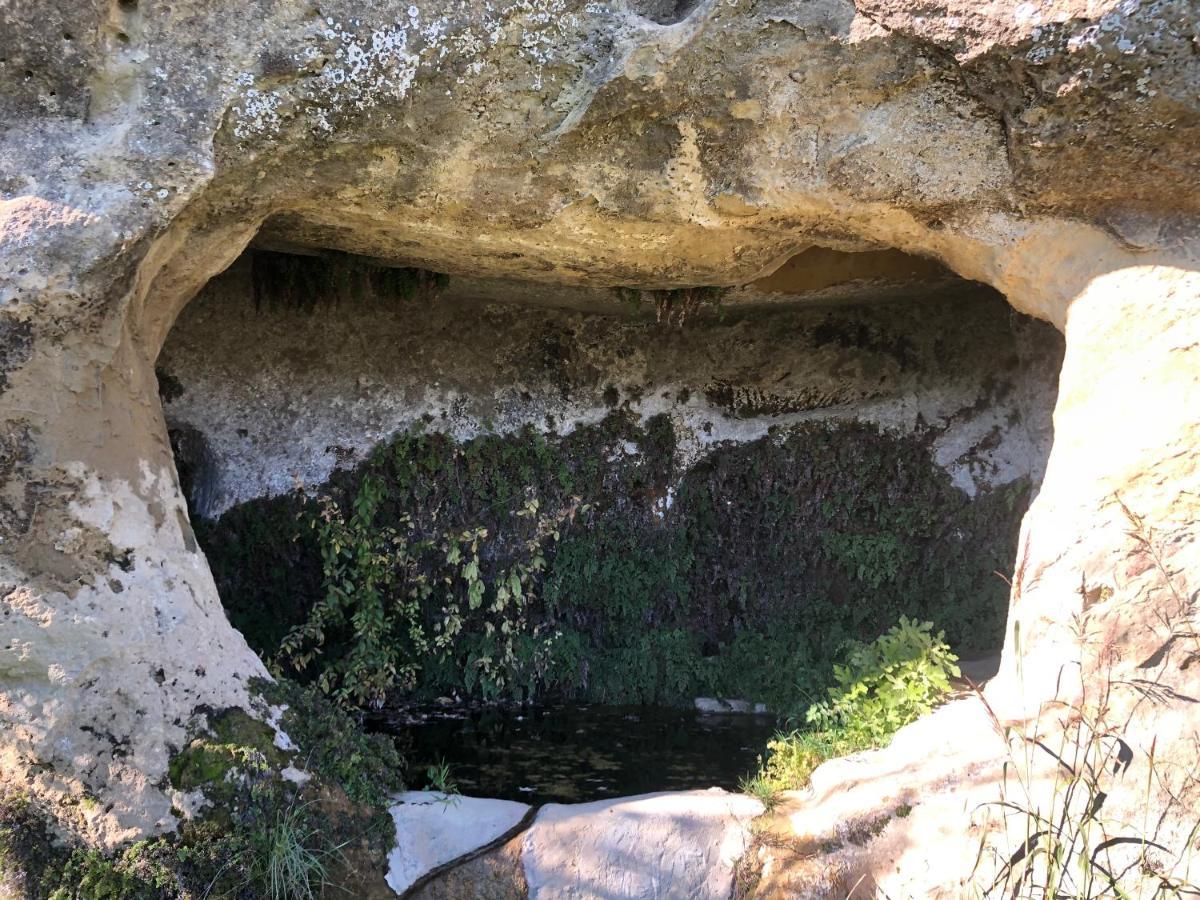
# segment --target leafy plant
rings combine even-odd
[[[872,643],[851,643],[846,663],[834,666],[835,686],[829,688],[830,700],[809,707],[805,719],[820,730],[839,733],[852,742],[869,746],[883,744],[900,728],[932,710],[937,701],[950,689],[950,679],[960,675],[955,656],[945,642],[943,631],[933,635],[931,622],[919,623],[902,616],[898,624]]]
[[[579,698],[602,702],[680,703],[702,694],[761,700],[774,709],[803,711],[829,687],[836,650],[848,639],[869,640],[901,614],[937,621],[957,649],[993,648],[1002,634],[1008,589],[989,572],[1008,567],[1025,485],[982,492],[970,502],[913,442],[865,425],[799,426],[745,445],[718,445],[684,473],[676,468],[675,430],[665,415],[643,420],[622,409],[560,437],[527,430],[460,441],[415,427],[383,445],[355,470],[339,470],[317,491],[247,504],[196,528],[232,620],[279,673],[315,683],[345,706],[373,706],[393,692],[429,697],[458,695],[488,699]]]
[[[390,690],[415,688],[426,659],[461,674],[465,690],[491,700],[505,694],[521,696],[523,684],[530,692],[556,635],[530,618],[538,577],[547,565],[543,545],[559,540],[558,526],[569,510],[554,517],[540,515],[537,498],[529,498],[511,518],[534,522],[521,544],[508,547],[508,564],[494,568],[489,578],[484,566],[489,530],[482,527],[444,530],[437,538],[421,535],[408,512],[395,515],[386,523],[380,521],[381,509],[390,498],[386,482],[379,472],[366,472],[347,509],[329,493],[317,498],[318,514],[309,520],[319,539],[326,593],[313,607],[307,619],[284,637],[276,660],[301,672],[321,656],[317,686],[343,704],[381,706]],[[330,652],[330,634],[340,638]]]
[[[433,622],[432,648],[445,661],[450,659],[463,675],[466,690],[492,700],[506,695],[520,698],[532,694],[557,634],[541,623],[535,622],[531,614],[540,574],[546,569],[545,545],[559,541],[562,517],[539,516],[539,502],[531,497],[513,515],[536,524],[508,565],[500,568],[488,582],[481,569],[481,545],[488,536],[488,529],[478,528],[444,535],[441,547],[444,552],[446,589],[442,611]]]
[[[835,686],[829,688],[830,700],[809,706],[805,718],[810,727],[779,734],[768,743],[765,762],[761,756],[757,773],[743,780],[742,790],[761,799],[768,809],[775,805],[779,791],[799,789],[806,786],[812,773],[823,761],[885,744],[898,729],[930,711],[950,689],[950,678],[960,674],[942,633],[933,634],[931,622],[918,623],[902,616],[898,624],[869,644],[853,642],[847,647],[843,663],[834,666]]]
[[[813,771],[826,760],[867,749],[869,745],[838,731],[826,732],[798,730],[777,734],[767,745],[765,759],[760,755],[756,774],[742,779],[741,787],[742,791],[760,799],[769,811],[777,804],[780,791],[797,790],[806,786]]]
[[[449,805],[457,805],[460,799],[460,792],[457,783],[453,777],[451,767],[444,759],[437,763],[431,764],[426,768],[426,777],[429,787],[428,789],[442,794],[439,802]]]
[[[384,495],[383,481],[370,474],[363,478],[349,514],[328,494],[319,498],[320,514],[309,523],[318,533],[325,578],[325,596],[315,604],[307,620],[283,638],[278,655],[301,671],[320,653],[330,628],[348,628],[353,636],[343,655],[326,658],[317,682],[323,691],[346,703],[380,705],[393,686],[411,687],[415,682],[420,657],[429,647],[420,617],[421,603],[432,591],[427,574],[420,571],[420,556],[432,543],[412,540],[410,533],[392,525],[376,525],[376,515]],[[410,521],[402,516],[401,527]]]

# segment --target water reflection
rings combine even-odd
[[[519,800],[529,803],[578,802],[657,791],[718,787],[736,790],[740,778],[753,770],[777,723],[771,716],[706,714],[679,708],[564,705],[528,708],[431,709],[375,722],[375,728],[401,736],[411,762],[410,779],[417,788],[426,764],[446,760],[463,794]]]

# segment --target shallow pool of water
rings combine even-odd
[[[427,764],[446,761],[462,794],[518,800],[528,803],[579,802],[657,791],[720,787],[736,791],[740,779],[751,772],[778,724],[773,716],[702,713],[679,708],[562,705],[530,708],[440,709],[422,710],[418,716],[391,716],[375,721],[375,729],[396,734],[410,759],[409,784],[421,788]]]

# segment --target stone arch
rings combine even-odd
[[[1043,33],[982,18],[960,34],[927,33],[917,19],[864,15],[838,5],[776,15],[709,3],[675,29],[640,29],[622,9],[609,18],[552,0],[539,18],[511,9],[508,25],[529,40],[495,37],[426,3],[415,18],[395,3],[387,22],[316,21],[294,4],[270,4],[238,34],[204,17],[180,29],[144,16],[135,46],[109,47],[103,20],[79,10],[68,32],[96,38],[79,60],[89,78],[54,79],[47,33],[63,25],[24,14],[3,26],[20,37],[28,76],[0,107],[11,127],[0,145],[3,336],[3,549],[0,560],[7,642],[0,650],[4,764],[50,797],[89,789],[106,797],[104,813],[72,824],[106,844],[174,826],[161,777],[196,708],[248,704],[247,680],[264,669],[223,617],[210,576],[190,537],[154,382],[153,360],[180,308],[263,228],[303,244],[553,281],[656,286],[751,279],[807,245],[896,249],[933,258],[1002,292],[1016,308],[1051,321],[1067,334],[1053,453],[1043,490],[1026,520],[1002,678],[992,695],[1020,713],[1017,656],[1034,700],[1046,695],[1077,640],[1070,626],[1084,612],[1104,648],[1086,644],[1085,664],[1166,678],[1176,623],[1187,615],[1200,565],[1196,528],[1200,475],[1196,463],[1200,279],[1190,201],[1171,184],[1194,160],[1195,103],[1172,100],[1181,125],[1150,158],[1132,135],[1150,112],[1114,98],[1048,97],[1042,115],[1016,116],[1018,89],[993,65],[996,52],[1042,53],[1069,71],[1067,40],[1086,27],[1072,20]],[[1086,162],[1057,182],[1046,173],[1081,157],[1039,150],[1041,122],[1080,114],[1117,147],[1110,163]],[[1190,40],[1144,13],[1115,13],[1129,42]],[[193,87],[186,67],[211,34],[230,44],[217,77]],[[432,65],[447,32],[479,40],[449,50],[454,66]],[[1122,504],[1150,525],[1157,557],[1131,531]],[[1187,82],[1181,68],[1160,71],[1164,94]],[[1093,57],[1132,66],[1098,36]],[[363,62],[337,80],[336,49]],[[746,37],[729,59],[719,53],[732,29]],[[1170,669],[1171,688],[1187,694],[1189,676]],[[1144,599],[1166,609],[1132,615]],[[67,113],[55,120],[51,89]]]

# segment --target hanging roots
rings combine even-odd
[[[368,299],[383,300],[432,300],[448,286],[450,276],[423,269],[387,267],[355,255],[336,253],[308,256],[255,250],[251,256],[251,277],[256,308],[283,308],[310,312],[323,303],[361,302]]]
[[[661,325],[668,327],[681,328],[703,304],[717,305],[727,289],[722,287],[708,286],[700,286],[661,290],[648,290],[624,287],[615,290],[622,301],[637,304],[644,299],[652,299],[655,305],[656,321]]]

